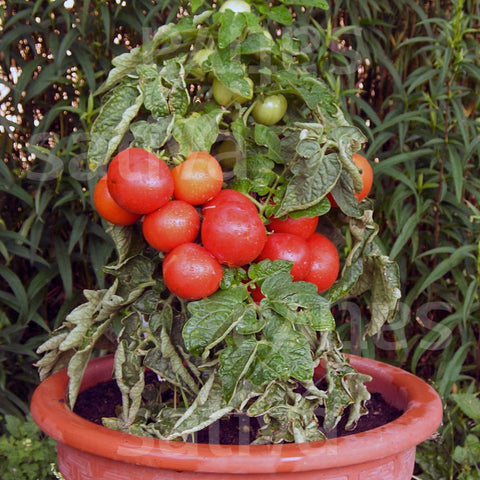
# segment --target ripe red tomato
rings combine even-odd
[[[165,284],[172,293],[187,300],[196,300],[207,297],[215,292],[219,287],[223,274],[222,268],[218,261],[204,248],[198,244],[194,243],[185,243],[176,247],[168,253],[163,262],[162,270]]]
[[[311,255],[311,265],[310,270],[305,277],[304,280],[312,283],[316,285],[319,293],[323,292],[330,288],[336,280],[339,273],[340,265],[338,252],[334,244],[326,237],[318,233],[314,233],[307,241]]]
[[[312,217],[293,218],[289,216],[283,219],[273,218],[266,228],[270,231],[280,233],[291,233],[302,237],[306,239],[314,233],[318,224],[318,216]]]
[[[107,178],[105,174],[98,182],[93,193],[93,201],[96,209],[99,215],[110,223],[118,225],[130,225],[138,221],[142,216],[128,211],[127,211],[115,202],[109,192],[107,184]]]
[[[263,249],[257,258],[257,262],[265,259],[276,260],[281,259],[293,262],[291,273],[294,281],[303,280],[310,270],[311,262],[311,256],[309,247],[306,240],[300,236],[288,233],[273,233],[267,236],[267,240]]]
[[[202,206],[202,214],[205,215],[220,205],[227,203],[234,203],[239,204],[245,206],[250,209],[254,214],[258,213],[257,209],[254,203],[246,196],[240,192],[232,189],[222,189],[217,195],[207,202]]]
[[[193,205],[200,205],[212,198],[221,190],[223,182],[223,174],[222,169],[218,161],[213,156],[206,152],[191,152],[185,161],[173,168],[172,173],[174,184],[174,195],[176,199],[183,200]]]
[[[227,202],[210,211],[205,216],[201,228],[201,237],[203,245],[217,258],[220,263],[233,267],[239,267],[253,261],[261,253],[266,241],[266,229],[257,212],[253,212],[250,207],[240,204]]]
[[[200,218],[195,208],[186,202],[179,200],[172,200],[158,210],[145,216],[142,225],[142,229],[145,240],[156,249],[164,252],[168,252],[180,244],[192,242],[196,239],[200,228]]]
[[[107,183],[110,194],[117,203],[128,211],[139,214],[147,214],[159,208],[167,202],[172,195],[174,186],[171,173],[166,163],[155,155],[141,148],[129,148],[116,155],[112,160],[107,171]]]

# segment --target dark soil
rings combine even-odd
[[[262,426],[261,420],[243,415],[229,415],[197,433],[195,439],[196,443],[235,444],[250,444],[256,437],[258,429]],[[76,414],[101,426],[103,417],[115,417],[121,404],[121,394],[114,380],[101,383],[81,393],[78,397],[74,410]],[[403,412],[387,404],[381,395],[374,392],[367,403],[368,413],[360,418],[356,428],[347,432],[344,427],[348,417],[348,410],[334,431],[326,432],[327,438],[340,437],[369,430],[393,421],[400,416]],[[321,425],[322,413],[319,408],[318,416]]]

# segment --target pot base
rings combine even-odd
[[[344,467],[333,468],[326,470],[304,471],[298,472],[256,473],[248,474],[239,472],[221,473],[186,471],[176,471],[121,462],[78,450],[58,442],[57,449],[59,469],[66,480],[179,480],[239,480],[239,478],[247,480],[270,480],[274,478],[281,480],[400,480],[410,480],[413,474],[415,459],[415,447],[397,454],[377,460],[351,466],[347,473]],[[245,462],[255,461],[250,459],[245,450]],[[250,447],[244,446],[246,450]]]

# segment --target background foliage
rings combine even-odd
[[[349,115],[369,139],[367,154],[375,166],[374,202],[382,249],[396,259],[401,267],[403,299],[398,318],[375,339],[362,341],[360,320],[368,311],[338,305],[338,319],[347,348],[367,356],[376,356],[411,370],[434,383],[446,403],[445,424],[436,440],[425,443],[418,455],[419,479],[480,479],[478,467],[467,452],[475,452],[479,442],[478,419],[471,415],[457,395],[478,396],[480,377],[479,283],[480,279],[480,180],[477,174],[480,162],[479,107],[480,71],[480,6],[476,0],[378,0],[336,0],[329,10],[299,11],[292,27],[314,62],[318,63]],[[0,0],[0,148],[4,161],[0,165],[0,413],[20,415],[28,413],[28,397],[38,378],[32,366],[35,348],[71,307],[79,302],[82,288],[103,285],[99,267],[109,258],[112,248],[91,205],[89,190],[94,180],[85,172],[86,135],[98,109],[98,98],[92,94],[104,80],[112,57],[141,43],[151,31],[174,16],[173,2],[150,0],[121,2],[94,0],[63,2]]]

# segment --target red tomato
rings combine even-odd
[[[172,200],[158,210],[145,216],[142,226],[143,234],[147,242],[153,247],[166,253],[182,243],[194,242],[199,232],[200,226],[200,218],[195,208],[186,202],[179,200]]]
[[[224,203],[208,212],[203,221],[201,229],[201,237],[203,245],[217,258],[220,263],[233,267],[239,267],[252,261],[261,253],[266,241],[266,229],[258,214],[253,212],[250,207],[235,203]]]
[[[240,192],[232,189],[222,189],[217,195],[207,202],[202,206],[202,214],[204,215],[216,208],[220,205],[227,203],[234,203],[243,205],[250,209],[253,213],[257,214],[258,212],[256,207],[254,203],[246,196]]]
[[[251,296],[255,303],[259,304],[264,297],[265,299],[265,295],[262,292],[260,287],[258,285],[254,285],[251,287],[249,287],[249,291],[251,295]]]
[[[293,218],[288,216],[285,219],[273,218],[267,226],[267,230],[279,233],[291,233],[302,237],[306,239],[314,233],[318,223],[318,216],[312,217]]]
[[[171,173],[166,163],[154,154],[140,148],[129,148],[119,153],[112,159],[107,172],[107,181],[110,194],[117,203],[128,211],[139,214],[146,214],[158,209],[166,203],[172,195],[174,186]]]
[[[168,253],[163,262],[163,276],[165,284],[172,293],[187,300],[196,300],[207,297],[215,292],[219,287],[223,274],[222,268],[218,261],[203,247],[195,243],[185,243],[176,247]]]
[[[223,173],[220,165],[216,158],[206,152],[194,152],[189,155],[185,161],[173,168],[172,173],[174,184],[174,194],[175,198],[185,201],[193,205],[200,205],[212,198],[221,190],[223,182]]]
[[[267,236],[267,240],[263,249],[256,261],[260,261],[265,259],[276,260],[282,259],[293,262],[291,273],[294,281],[303,280],[310,270],[311,262],[310,250],[306,240],[300,236],[288,233],[273,233]]]
[[[338,252],[334,244],[326,237],[318,233],[314,233],[307,241],[311,255],[311,265],[310,270],[303,280],[310,282],[316,285],[319,293],[325,291],[333,285],[337,278],[339,273],[340,265]]]
[[[107,184],[107,178],[105,174],[98,182],[93,193],[93,201],[96,209],[99,215],[110,223],[117,225],[130,225],[138,221],[141,217],[141,215],[135,214],[124,209],[115,202],[109,192]]]

